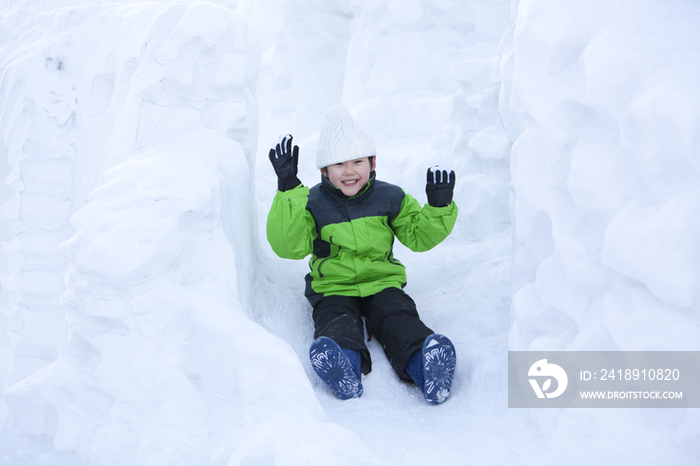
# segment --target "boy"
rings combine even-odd
[[[340,399],[356,398],[363,394],[361,375],[371,371],[370,354],[364,342],[363,317],[366,322],[368,334],[380,342],[395,371],[402,380],[415,383],[422,391],[428,404],[441,404],[449,396],[456,359],[455,350],[449,339],[432,331],[420,320],[414,301],[402,290],[406,283],[405,267],[392,256],[394,236],[413,251],[424,251],[432,248],[449,235],[455,223],[458,210],[452,199],[455,181],[454,172],[428,170],[426,192],[430,203],[422,208],[417,200],[398,187],[375,179],[376,151],[373,142],[357,124],[343,105],[331,109],[320,132],[316,166],[322,171],[321,183],[309,189],[297,178],[298,146],[292,147],[292,135],[286,135],[268,154],[278,178],[278,189],[267,220],[267,238],[274,252],[282,258],[301,259],[311,254],[310,272],[306,277],[306,296],[314,309],[315,339],[310,350],[311,366]]]

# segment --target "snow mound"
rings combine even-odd
[[[520,2],[519,20],[503,40],[504,56],[515,57],[508,79],[510,100],[501,102],[502,113],[521,119],[508,125],[515,140],[511,156],[514,193],[515,247],[513,263],[514,315],[517,324],[511,335],[514,349],[560,349],[683,350],[698,349],[692,338],[678,338],[678,333],[700,325],[692,311],[700,300],[700,270],[697,265],[700,203],[700,168],[694,136],[700,120],[700,94],[697,89],[700,59],[694,45],[699,36],[686,18],[700,16],[700,9],[647,2],[606,3],[599,8],[575,8],[550,2],[546,8],[539,2]],[[636,307],[635,301],[646,300],[647,331],[631,333],[615,314]],[[677,331],[658,333],[657,317],[663,316]],[[559,324],[540,317],[546,314],[553,317]]]
[[[501,41],[503,83],[499,108],[513,145],[511,153],[513,239],[514,247],[511,274],[513,324],[508,342],[512,350],[657,350],[676,351],[700,349],[697,333],[700,328],[700,278],[698,238],[700,234],[700,168],[697,137],[700,120],[700,57],[697,52],[699,7],[691,2],[662,3],[650,1],[592,2],[523,1],[512,1],[517,20]],[[610,410],[542,412],[533,415],[541,429],[549,434],[547,442],[550,454],[569,455],[592,465],[607,461],[607,451],[624,455],[626,464],[654,464],[668,460],[690,465],[697,456],[698,419],[692,410],[632,410],[616,413]],[[619,443],[619,432],[628,432],[637,439],[633,446]],[[597,437],[596,447],[567,439]],[[649,445],[643,452],[636,446]]]
[[[42,321],[40,328],[49,329],[41,304],[65,318],[65,343],[59,331],[48,342],[21,321],[18,310],[10,314],[14,353],[3,353],[3,368],[23,367],[21,348],[35,343],[59,350],[57,355],[43,354],[43,367],[30,373],[5,371],[3,457],[11,464],[24,464],[34,458],[42,464],[238,464],[282,461],[288,464],[362,464],[375,462],[354,435],[337,425],[327,423],[306,375],[292,348],[249,318],[256,261],[253,171],[257,138],[257,110],[253,95],[260,53],[244,19],[214,4],[169,4],[93,5],[42,12],[34,22],[18,9],[10,11],[28,39],[28,48],[4,63],[4,141],[12,171],[8,181],[17,193],[5,207],[3,219],[20,233],[8,255],[9,270],[3,279],[18,308]],[[19,241],[23,234],[44,237],[45,241]],[[51,286],[35,287],[37,278]]]

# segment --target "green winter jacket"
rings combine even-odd
[[[285,192],[277,192],[267,219],[267,238],[274,252],[282,258],[301,259],[311,254],[310,265],[311,271],[306,277],[306,295],[313,306],[326,295],[370,296],[390,287],[403,288],[406,283],[405,267],[393,257],[393,242],[395,237],[410,249],[417,252],[429,250],[445,239],[452,232],[459,211],[454,201],[448,206],[439,208],[428,205],[421,207],[418,201],[397,186],[377,180],[373,172],[366,187],[354,197],[347,197],[326,178],[322,176],[322,182],[310,189],[302,185]]]

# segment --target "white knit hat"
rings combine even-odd
[[[323,168],[333,164],[364,157],[375,156],[376,152],[374,143],[351,116],[347,108],[343,104],[332,107],[327,115],[319,135],[319,147],[317,151],[317,168]]]

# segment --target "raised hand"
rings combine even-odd
[[[297,176],[299,147],[295,145],[292,150],[292,142],[293,138],[291,134],[287,134],[279,137],[276,147],[270,149],[269,156],[271,162],[278,178],[278,190],[285,191],[292,189],[301,184]]]
[[[427,177],[426,192],[429,204],[434,207],[445,207],[451,204],[453,197],[455,182],[455,175],[454,170],[442,169],[438,166],[428,168]]]

